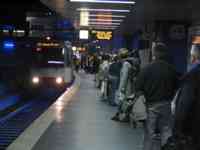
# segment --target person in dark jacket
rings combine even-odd
[[[145,122],[145,129],[144,146],[144,150],[160,150],[162,146],[166,144],[167,140],[171,135],[171,122],[172,118],[171,113],[171,102],[175,93],[177,85],[177,74],[175,68],[167,62],[168,58],[168,50],[166,46],[162,43],[157,43],[153,48],[153,62],[145,67],[141,69],[141,70],[137,78],[135,87],[136,93],[143,92],[146,99],[147,113],[147,119]]]
[[[119,86],[120,75],[120,71],[122,66],[122,64],[117,56],[115,56],[112,64],[110,65],[109,70],[109,76],[110,88],[109,93],[110,91],[109,96],[109,104],[112,106],[116,106],[117,104],[116,105],[115,95],[117,90]]]
[[[174,123],[174,127],[173,134],[176,139],[177,144],[182,138],[189,139],[190,139],[190,145],[193,145],[188,149],[191,150],[200,150],[200,116],[199,118],[200,112],[200,45],[193,45],[191,51],[191,59],[192,65],[188,73],[183,77],[182,84],[180,90],[180,92],[176,101],[175,119]]]

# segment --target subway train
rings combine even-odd
[[[37,95],[48,89],[44,87],[53,87],[50,89],[60,90],[64,90],[72,82],[74,78],[72,69],[71,64],[72,63],[70,54],[71,46],[67,48],[66,43],[50,40],[42,40],[37,38],[19,37],[21,38],[7,37],[0,37],[0,90],[0,97],[4,97],[7,95],[17,94],[20,95],[21,99],[28,100],[32,96]]]
[[[33,87],[43,86],[64,87],[65,85],[70,83],[73,79],[73,73],[72,68],[68,62],[69,62],[70,57],[66,55],[70,55],[68,51],[71,49],[67,49],[64,45],[64,43],[56,41],[49,40],[49,41],[38,42],[37,45],[36,49],[33,50],[32,55],[32,64],[30,70],[31,83]]]

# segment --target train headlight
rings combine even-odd
[[[32,81],[34,84],[38,84],[40,80],[39,77],[34,77],[33,76]]]
[[[58,84],[62,84],[63,82],[63,78],[61,77],[57,77],[56,80],[57,85]]]

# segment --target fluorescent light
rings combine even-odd
[[[91,25],[91,27],[98,27],[96,28],[100,27],[111,28],[116,28],[120,26],[105,25]]]
[[[36,17],[32,17],[28,16],[27,18],[26,16],[26,21],[31,21],[35,19],[36,19]]]
[[[130,12],[130,10],[122,9],[96,9],[82,8],[78,8],[77,11],[89,11],[102,12],[122,12],[126,13]]]
[[[120,25],[120,23],[116,23],[108,22],[89,22],[90,25]]]
[[[5,30],[4,28],[3,32],[5,33],[9,33],[9,30]]]
[[[133,1],[123,1],[109,0],[70,0],[70,2],[80,2],[95,3],[104,3],[119,4],[129,4],[133,5],[136,3]]]
[[[90,25],[90,27],[102,27],[115,28],[119,27],[120,26],[114,25],[104,25],[106,24],[102,25],[92,24],[94,25]]]
[[[64,62],[62,61],[48,61],[48,64],[64,64]]]
[[[121,19],[89,19],[89,21],[93,21],[102,22],[123,22],[123,20]]]
[[[89,38],[89,34],[88,30],[80,30],[79,34],[79,38],[82,39],[88,39]]]
[[[23,30],[15,30],[12,32],[19,33],[25,33],[25,31]]]
[[[120,26],[108,25],[91,25],[89,26],[95,29],[115,29],[119,27]]]
[[[117,28],[113,27],[107,27],[101,26],[103,27],[92,27],[93,29],[98,30],[103,30],[101,29],[106,30],[115,30]]]
[[[98,17],[111,18],[126,18],[126,16],[120,15],[104,14],[90,14],[89,17]]]
[[[99,26],[94,26],[89,28],[92,30],[113,30],[119,27],[113,27]]]
[[[80,14],[80,26],[88,26],[89,18],[89,12],[87,11],[81,11]]]

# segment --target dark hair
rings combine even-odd
[[[119,57],[119,55],[118,57],[117,55],[113,57],[113,61],[115,62],[118,61]]]
[[[155,47],[153,48],[153,52],[156,59],[167,59],[169,55],[169,51],[167,47],[164,43],[156,43]]]
[[[106,54],[102,56],[102,60],[109,60],[110,59],[109,55]]]

